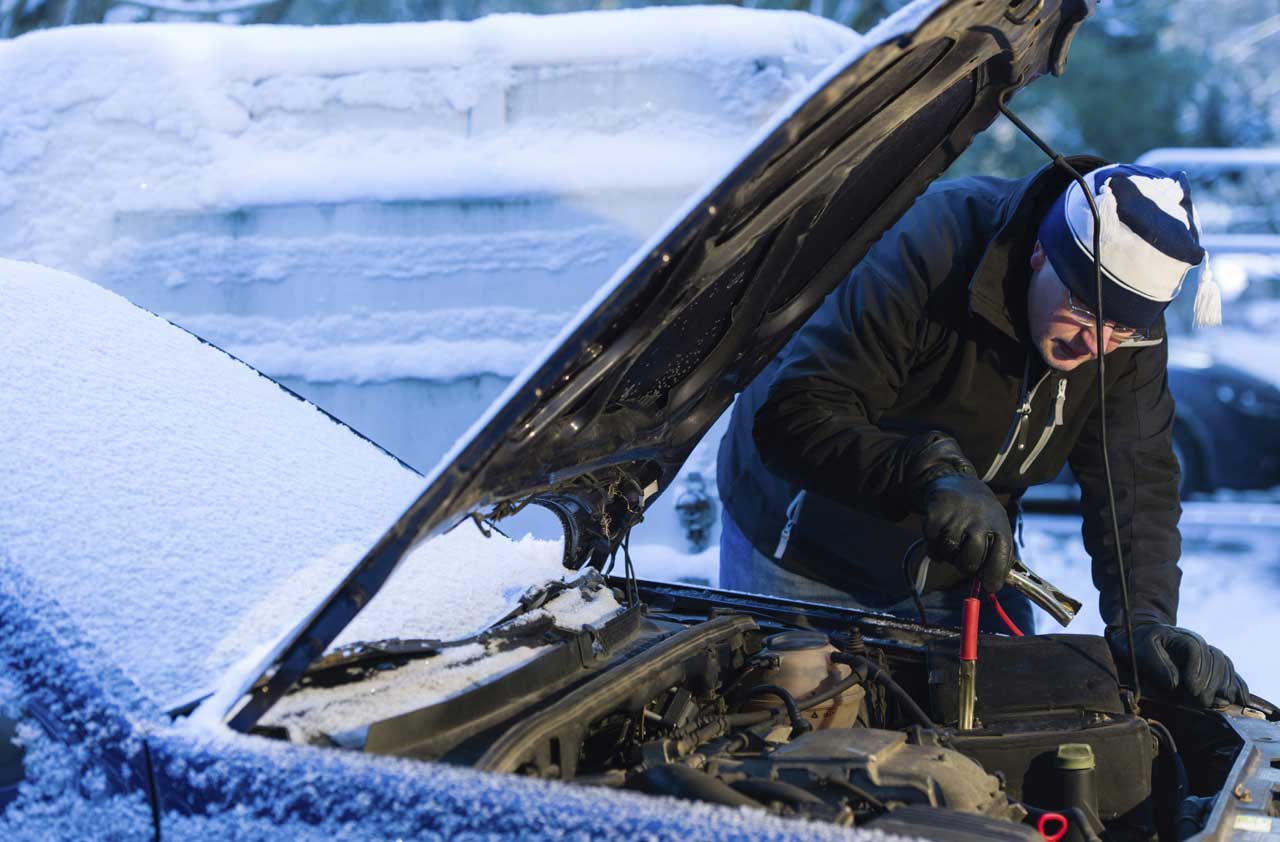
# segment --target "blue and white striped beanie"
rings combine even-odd
[[[1159,169],[1129,164],[1119,164],[1100,168],[1082,176],[1093,192],[1101,219],[1101,239],[1104,319],[1142,330],[1151,327],[1192,274],[1199,279],[1194,309],[1196,326],[1221,323],[1221,295],[1209,272],[1207,254],[1200,244],[1197,221],[1185,173],[1171,175]],[[1058,198],[1040,225],[1039,238],[1046,256],[1073,296],[1096,310],[1093,258],[1093,217],[1079,183],[1073,182]]]

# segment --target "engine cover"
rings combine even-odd
[[[887,804],[919,804],[1000,818],[1014,818],[998,779],[965,755],[942,746],[910,744],[905,733],[873,729],[825,729],[801,735],[786,743],[772,746],[756,756],[735,755],[709,758],[706,770],[729,782],[748,777],[782,781],[809,789],[831,779],[853,784],[868,791]]]

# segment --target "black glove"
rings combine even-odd
[[[930,557],[934,560],[952,565],[968,578],[978,575],[984,588],[994,594],[1003,586],[1013,564],[1013,535],[1008,513],[987,485],[981,480],[954,440],[939,434],[932,434],[931,438],[912,462],[912,506],[924,516],[923,531]]]
[[[1211,707],[1216,698],[1243,705],[1249,704],[1249,692],[1245,681],[1237,674],[1231,661],[1221,650],[1208,644],[1200,635],[1186,629],[1158,622],[1138,622],[1133,629],[1136,659],[1143,683],[1167,694],[1178,694],[1202,707]],[[1108,627],[1106,636],[1115,657],[1122,668],[1130,664],[1127,637],[1122,627]]]

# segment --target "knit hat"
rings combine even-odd
[[[1103,318],[1122,325],[1143,329],[1149,328],[1179,292],[1188,276],[1196,275],[1195,325],[1221,323],[1221,295],[1209,272],[1207,252],[1200,246],[1197,221],[1185,172],[1174,176],[1156,168],[1120,163],[1100,168],[1082,176],[1092,190],[1101,220],[1101,272],[1103,283]],[[1080,185],[1073,181],[1055,202],[1040,225],[1039,240],[1050,263],[1074,297],[1096,311],[1093,252],[1093,217]]]

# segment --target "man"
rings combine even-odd
[[[1120,539],[1129,576],[1137,659],[1146,685],[1207,705],[1217,698],[1244,703],[1248,693],[1225,654],[1176,624],[1180,570],[1178,466],[1171,447],[1174,406],[1167,384],[1164,308],[1205,263],[1185,177],[1080,156],[1069,160],[1084,176],[1100,210],[1105,327],[1096,333],[1092,215],[1080,187],[1061,169],[1051,165],[1022,180],[969,178],[937,184],[884,236],[757,379],[740,395],[719,453],[718,478],[724,509],[720,581],[725,587],[913,615],[917,610],[903,560],[921,537],[934,564],[924,605],[931,620],[954,623],[975,576],[989,592],[999,591],[1012,565],[1020,497],[1028,486],[1052,480],[1069,461],[1081,486],[1085,536],[1108,638],[1119,663],[1128,663],[1118,571],[1102,459],[1097,391],[1098,354],[1106,353],[1107,430]],[[1019,626],[1033,628],[1030,602],[1008,588],[999,597]],[[1217,321],[1215,287],[1201,277],[1196,301],[1198,321]],[[983,628],[998,629],[984,609]]]

